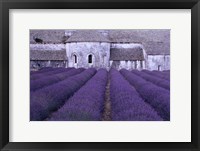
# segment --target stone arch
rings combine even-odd
[[[78,62],[78,55],[76,53],[72,53],[72,57],[71,55],[73,63],[73,64],[77,64]]]
[[[79,57],[78,56],[76,53],[72,53],[71,57],[72,61],[73,67],[78,68]]]

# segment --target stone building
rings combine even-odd
[[[140,69],[155,70],[170,70],[170,30],[165,29],[161,30],[30,30],[30,58],[31,62],[30,64],[30,68],[53,67],[75,67],[77,68],[82,67],[87,68],[91,67],[100,68],[114,68],[118,69],[125,68],[130,70],[135,69],[142,70]]]
[[[67,60],[65,59],[67,58],[66,55],[66,51],[62,50],[58,51],[44,50],[31,50],[30,61],[30,66],[33,68],[51,67],[65,67],[66,65]]]
[[[110,42],[107,38],[97,31],[79,31],[72,34],[72,35],[67,41],[66,46],[66,50],[68,61],[68,66],[71,67],[82,67],[86,68],[93,67],[100,68],[104,67],[108,67],[110,66],[109,62],[110,56]]]

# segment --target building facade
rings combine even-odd
[[[164,29],[166,30],[30,30],[30,69],[38,69],[44,67],[70,67],[81,68],[79,67],[87,68],[91,67],[100,68],[104,68],[108,69],[113,68],[120,69],[125,68],[129,70],[136,69],[140,70],[144,69],[151,70],[170,70],[170,30]]]

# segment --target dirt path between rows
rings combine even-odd
[[[110,79],[108,79],[108,80],[105,93],[105,98],[104,109],[103,114],[102,121],[111,121],[111,107],[110,92]]]

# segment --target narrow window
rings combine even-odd
[[[77,63],[77,56],[75,55],[73,55],[74,59],[74,63]]]
[[[91,53],[88,57],[88,63],[92,63],[92,56]]]

